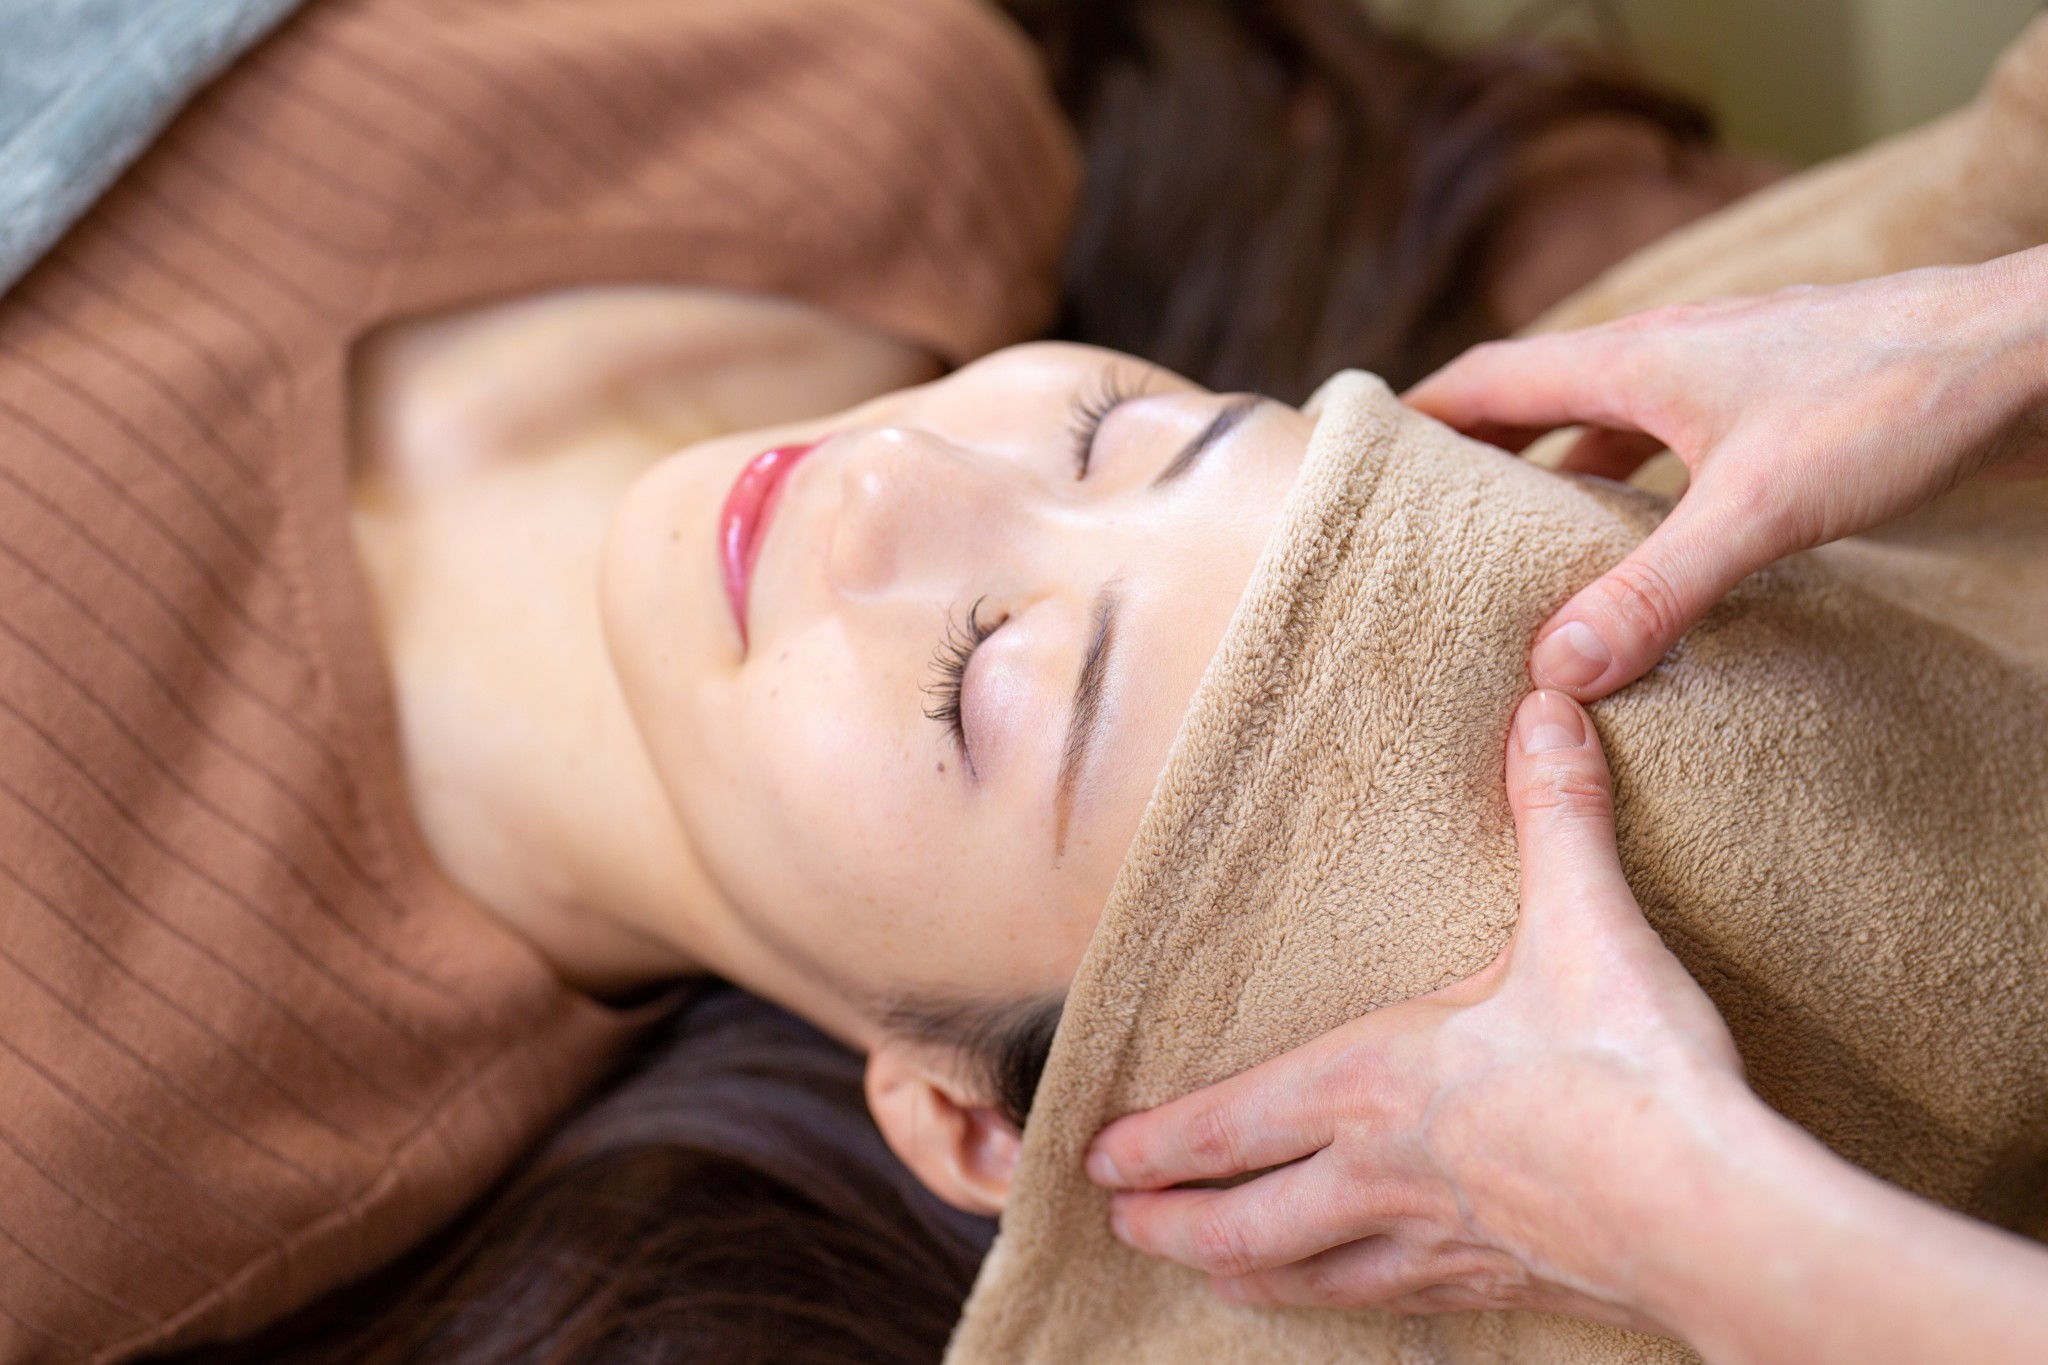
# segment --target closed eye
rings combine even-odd
[[[938,678],[923,689],[929,701],[923,714],[945,727],[970,776],[976,776],[972,755],[967,740],[962,707],[965,677],[975,652],[1003,623],[1005,617],[984,625],[979,614],[986,599],[978,599],[969,609],[963,622],[948,621],[945,632],[934,654],[933,667]]]
[[[1126,402],[1144,395],[1143,376],[1134,379],[1124,366],[1109,366],[1099,372],[1089,386],[1076,395],[1068,428],[1072,434],[1076,480],[1084,479],[1089,472],[1096,440],[1110,413]]]

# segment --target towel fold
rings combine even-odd
[[[955,1345],[954,1361],[1659,1361],[1691,1358],[1675,1344],[1527,1313],[1400,1320],[1387,1314],[1252,1310],[1215,1301],[1198,1275],[1130,1253],[1108,1237],[1105,1200],[1080,1170],[1087,1140],[1107,1120],[1237,1072],[1366,1012],[1470,975],[1500,951],[1517,911],[1517,861],[1500,772],[1532,631],[1570,591],[1618,559],[1654,524],[1664,504],[1632,489],[1546,473],[1405,410],[1375,377],[1348,373],[1327,386],[1309,455],[1278,532],[1199,691],[1076,983],[1028,1133],[1011,1209]],[[2048,612],[1987,612],[1981,629],[1914,609],[1889,581],[1940,555],[1950,589],[1967,578],[1973,546],[1994,544],[1979,585],[1990,600],[2011,557],[2048,561],[2048,491],[2038,486],[1937,509],[1897,542],[1794,559],[1748,581],[1645,680],[1593,709],[1616,775],[1623,863],[1648,917],[1725,1013],[1758,1093],[1855,1162],[1928,1197],[2038,1238],[2048,1232],[2048,663]]]

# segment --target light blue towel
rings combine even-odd
[[[296,9],[305,0],[0,0],[0,293],[13,285],[139,156],[193,94]]]

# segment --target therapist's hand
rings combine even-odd
[[[1625,479],[1659,448],[1672,449],[1691,472],[1690,486],[1668,518],[1620,565],[1573,597],[1538,631],[1531,659],[1532,680],[1590,702],[1642,676],[1739,580],[1779,558],[1893,520],[1979,474],[2018,478],[2048,476],[2048,247],[1977,266],[1927,269],[1852,284],[1655,310],[1588,330],[1479,346],[1409,391],[1406,402],[1460,430],[1516,451],[1560,425],[1589,426],[1562,465],[1567,470]]]
[[[1509,948],[1475,979],[1374,1013],[1247,1073],[1105,1128],[1090,1151],[1090,1176],[1114,1188],[1113,1227],[1129,1245],[1209,1273],[1225,1296],[1261,1303],[1391,1307],[1405,1311],[1536,1307],[1648,1330],[1666,1330],[1630,1284],[1630,1200],[1642,1184],[1672,1179],[1659,1154],[1680,1149],[1670,1132],[1725,1103],[1751,1103],[1728,1031],[1711,1003],[1643,919],[1618,865],[1608,772],[1591,722],[1571,699],[1551,691],[1524,700],[1508,744],[1507,779],[1522,859],[1521,915]],[[1234,1177],[1280,1167],[1229,1189],[1168,1189],[1183,1182]]]
[[[1617,866],[1605,762],[1585,714],[1559,693],[1540,693],[1523,702],[1508,749],[1508,782],[1522,858],[1522,915],[1504,956],[1466,983],[1368,1015],[1261,1067],[1105,1128],[1089,1152],[1089,1174],[1112,1188],[1113,1228],[1131,1246],[1208,1272],[1220,1294],[1250,1303],[1429,1311],[1494,1308],[1547,1310],[1681,1338],[1713,1365],[2037,1365],[2048,1358],[2048,1247],[1926,1202],[1861,1170],[1761,1103],[1743,1084],[1730,1038],[1711,1004],[1643,920]],[[1231,1188],[1168,1188],[1261,1173]]]

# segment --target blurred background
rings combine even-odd
[[[1448,42],[1463,43],[1505,32],[1570,38],[1630,56],[1650,73],[1705,101],[1718,115],[1732,145],[1807,164],[1912,126],[1965,102],[1976,91],[1997,52],[2043,7],[2042,0],[1364,0],[1384,17]]]

